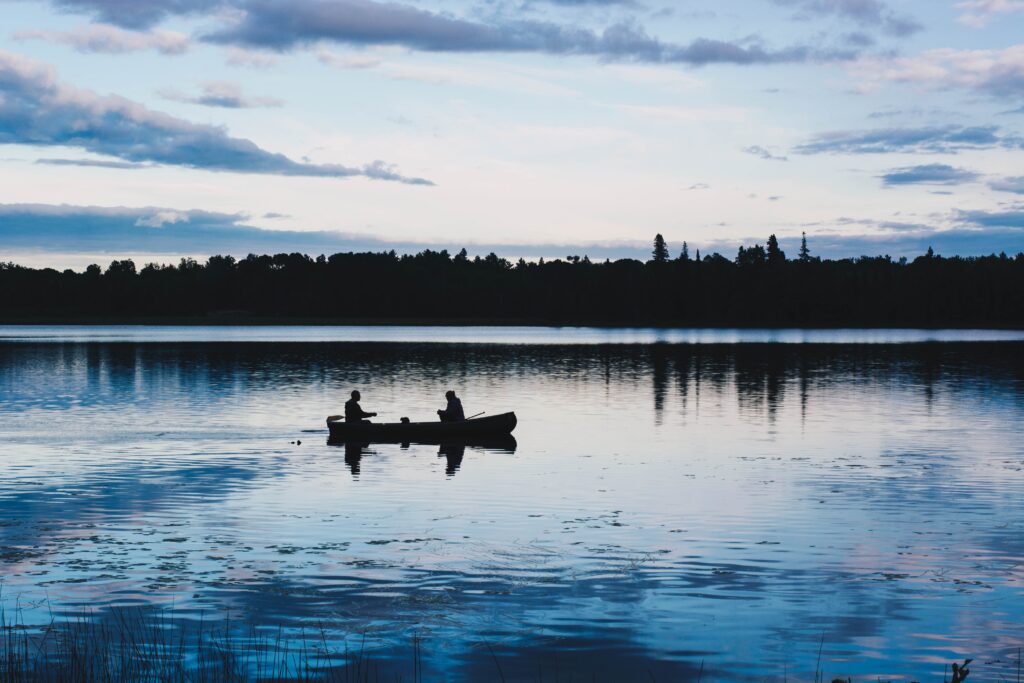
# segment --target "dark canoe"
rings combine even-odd
[[[328,422],[331,441],[402,442],[438,443],[450,439],[480,439],[505,436],[510,435],[517,425],[517,418],[513,412],[503,414],[470,419],[458,422],[361,423],[348,423],[341,420]]]

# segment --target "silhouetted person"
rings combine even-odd
[[[346,442],[345,447],[345,461],[350,470],[353,477],[357,477],[360,473],[360,465],[361,459],[365,451],[365,444]]]
[[[351,398],[345,404],[345,421],[349,423],[369,422],[364,418],[375,417],[378,413],[368,412],[364,412],[359,404],[361,397],[359,390],[354,390],[351,394]]]
[[[442,422],[456,422],[466,420],[461,402],[453,390],[448,390],[445,395],[447,402],[446,409],[437,411]]]
[[[450,477],[454,476],[462,463],[466,446],[459,443],[449,443],[447,444],[442,444],[439,449],[438,456],[443,456],[447,459],[446,470],[446,475]]]

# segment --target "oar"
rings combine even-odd
[[[327,422],[340,421],[344,420],[345,416],[343,415],[332,415],[327,417]],[[378,413],[375,413],[374,416],[375,417],[379,415]]]
[[[485,414],[486,411],[483,411],[467,418],[465,419],[467,420],[472,419],[481,415]]]

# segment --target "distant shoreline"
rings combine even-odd
[[[654,329],[749,330],[763,329],[786,330],[1002,330],[1012,331],[1024,330],[1024,325],[902,325],[896,324],[874,325],[853,324],[845,325],[770,325],[757,324],[743,325],[681,324],[667,321],[634,321],[582,320],[560,321],[533,319],[475,319],[431,318],[333,318],[246,316],[228,316],[93,317],[32,317],[0,318],[0,326],[116,326],[217,327],[273,327],[278,326],[301,327],[479,327],[590,328],[627,329],[635,328]]]

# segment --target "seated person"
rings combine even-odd
[[[446,409],[437,411],[442,422],[453,422],[466,420],[460,399],[456,395],[454,391],[448,390],[445,395],[447,401],[447,405]]]
[[[345,421],[349,423],[370,422],[364,418],[375,417],[378,413],[368,412],[364,412],[359,404],[361,397],[359,390],[354,390],[351,394],[351,399],[345,403]]]

